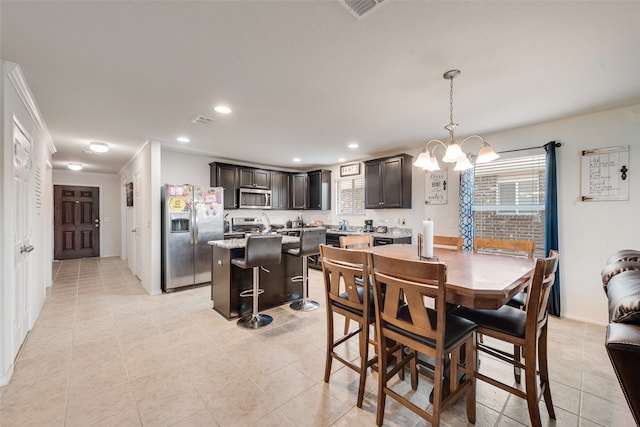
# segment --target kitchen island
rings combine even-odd
[[[252,269],[243,269],[232,265],[231,259],[244,257],[246,239],[239,239],[217,240],[208,242],[212,249],[211,274],[211,298],[213,302],[213,309],[228,319],[232,319],[252,311],[252,297],[240,297],[241,292],[252,288],[252,282],[253,274]],[[302,258],[282,253],[281,263],[260,268],[260,288],[265,291],[259,297],[259,312],[267,309],[300,299],[302,294],[302,282],[292,282],[293,277],[302,274]],[[283,236],[282,245],[283,249],[298,247],[300,237],[290,236]]]

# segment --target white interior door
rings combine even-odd
[[[134,245],[134,273],[138,278],[142,280],[141,276],[142,274],[142,233],[143,229],[142,222],[142,214],[143,210],[142,205],[141,191],[142,179],[142,171],[135,172],[134,181],[134,201],[133,205],[134,211],[134,228],[135,232]]]
[[[14,236],[13,240],[14,252],[14,262],[13,269],[15,276],[14,290],[15,302],[13,316],[13,356],[15,357],[26,336],[29,326],[29,295],[31,264],[31,253],[34,248],[31,243],[32,235],[32,222],[30,196],[31,154],[32,144],[30,139],[17,122],[14,120],[13,133],[13,190],[15,195],[14,216]]]

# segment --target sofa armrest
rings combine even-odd
[[[636,423],[640,426],[640,369],[637,368],[640,363],[640,326],[630,324],[616,323],[610,323],[607,329],[607,333],[605,345],[616,375]]]

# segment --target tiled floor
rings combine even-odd
[[[355,408],[357,376],[336,362],[329,385],[323,382],[325,336],[325,316],[321,274],[311,270],[310,296],[323,304],[318,311],[306,313],[294,312],[286,306],[270,310],[275,322],[260,330],[241,330],[212,310],[208,287],[149,297],[119,258],[105,258],[54,262],[54,281],[41,314],[18,358],[11,384],[0,389],[0,426],[9,426],[315,426],[375,426],[376,376],[370,373],[363,409]],[[550,319],[550,366],[557,421],[550,423],[543,404],[541,411],[545,425],[572,426],[635,426],[603,347],[605,328],[569,320]],[[478,381],[477,387],[477,426],[518,426],[529,424],[525,401]],[[385,425],[398,426],[428,425],[424,421],[388,398]],[[442,425],[467,426],[463,401],[443,413]],[[483,357],[481,367],[511,378],[511,369],[494,360]],[[427,380],[420,381],[419,396],[426,396],[430,388]]]

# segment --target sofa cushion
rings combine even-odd
[[[609,301],[609,317],[611,322],[626,323],[640,325],[640,270],[628,270],[617,274],[610,279],[607,288],[607,294]]]

